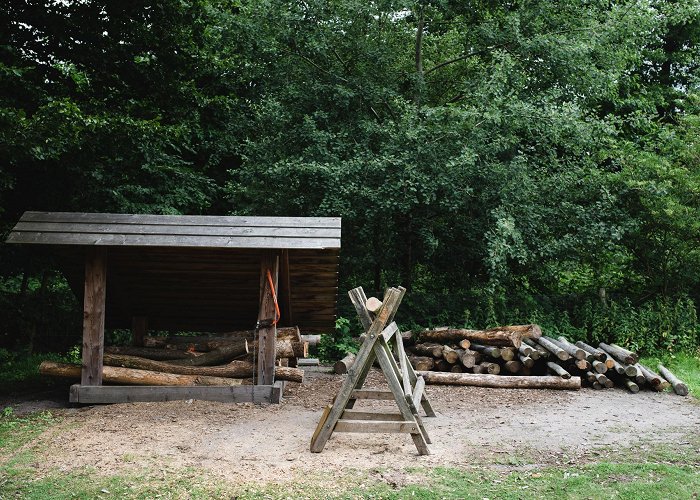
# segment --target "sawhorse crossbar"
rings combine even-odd
[[[367,298],[362,288],[358,287],[349,291],[350,298],[356,310],[365,331],[363,343],[334,402],[326,407],[312,437],[310,448],[312,452],[321,452],[333,432],[388,433],[410,433],[420,455],[430,454],[428,446],[431,442],[418,411],[419,405],[430,418],[435,414],[424,392],[425,380],[417,376],[405,352],[400,330],[393,319],[405,293],[404,287],[387,289],[381,308],[375,316],[366,307]],[[395,400],[399,413],[364,411],[354,409],[355,402],[362,399]],[[389,390],[363,389],[365,380],[376,359],[389,384]]]

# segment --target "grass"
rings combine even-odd
[[[693,354],[682,353],[674,355],[667,355],[662,357],[654,356],[641,358],[640,363],[657,372],[657,364],[661,363],[688,386],[691,395],[698,399],[700,398],[700,351]]]
[[[136,467],[130,464],[117,473],[107,474],[89,467],[81,467],[66,471],[50,470],[44,475],[38,475],[36,466],[42,449],[35,438],[41,433],[51,429],[58,421],[48,411],[20,418],[7,408],[0,417],[0,456],[5,457],[0,463],[0,498],[18,497],[30,499],[95,498],[237,498],[246,499],[295,498],[376,498],[397,499],[408,498],[521,499],[550,497],[575,499],[579,498],[692,499],[700,495],[700,439],[694,438],[687,447],[652,446],[650,452],[644,453],[632,449],[603,455],[600,461],[571,466],[545,466],[518,459],[508,467],[480,464],[462,468],[442,467],[431,468],[413,467],[401,470],[379,469],[345,471],[340,477],[322,471],[304,474],[292,482],[274,482],[267,484],[237,484],[225,481],[205,469],[176,467],[160,463]],[[124,463],[134,457],[124,455]]]

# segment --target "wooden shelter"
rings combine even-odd
[[[78,213],[26,212],[8,236],[7,243],[45,245],[58,257],[67,279],[78,297],[83,296],[84,310],[83,333],[83,362],[81,384],[71,388],[71,401],[92,403],[126,401],[175,399],[179,397],[236,401],[279,401],[281,386],[274,381],[275,342],[275,295],[279,308],[279,326],[298,325],[304,332],[329,331],[334,327],[341,228],[340,218],[213,216],[181,216]],[[137,344],[147,329],[181,331],[218,332],[254,328],[257,324],[259,337],[257,387],[197,387],[139,388],[101,385],[104,328],[131,328]],[[271,293],[270,280],[274,285],[276,294]]]

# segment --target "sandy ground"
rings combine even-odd
[[[662,442],[675,448],[700,446],[700,405],[696,399],[644,391],[634,395],[620,389],[568,391],[491,389],[429,386],[426,391],[438,415],[424,421],[433,442],[430,456],[419,456],[408,434],[335,434],[320,454],[309,453],[309,441],[324,406],[331,402],[344,377],[317,371],[308,371],[303,384],[288,383],[283,404],[262,406],[194,401],[159,403],[135,403],[78,407],[42,398],[14,403],[16,413],[48,408],[62,420],[37,439],[43,458],[36,466],[38,473],[87,466],[109,473],[145,465],[164,464],[175,467],[201,467],[234,482],[291,480],[315,471],[387,468],[400,471],[408,467],[465,466],[476,464],[538,465],[576,463],[619,450],[643,450]],[[380,373],[371,373],[366,387],[382,387]],[[388,407],[386,403],[363,403],[359,406]]]

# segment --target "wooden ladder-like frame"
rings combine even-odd
[[[405,293],[404,287],[387,289],[381,308],[375,316],[366,309],[367,298],[361,286],[348,292],[365,331],[363,343],[334,402],[326,407],[312,437],[310,450],[317,453],[322,451],[326,443],[334,432],[387,433],[410,433],[419,453],[424,456],[430,454],[428,446],[431,442],[417,407],[422,407],[428,417],[436,416],[424,392],[425,384],[423,377],[417,376],[405,353],[401,333],[393,319]],[[365,411],[353,409],[355,402],[360,399],[395,400],[399,413]],[[364,382],[375,360],[379,363],[388,383],[390,390],[363,389]]]

